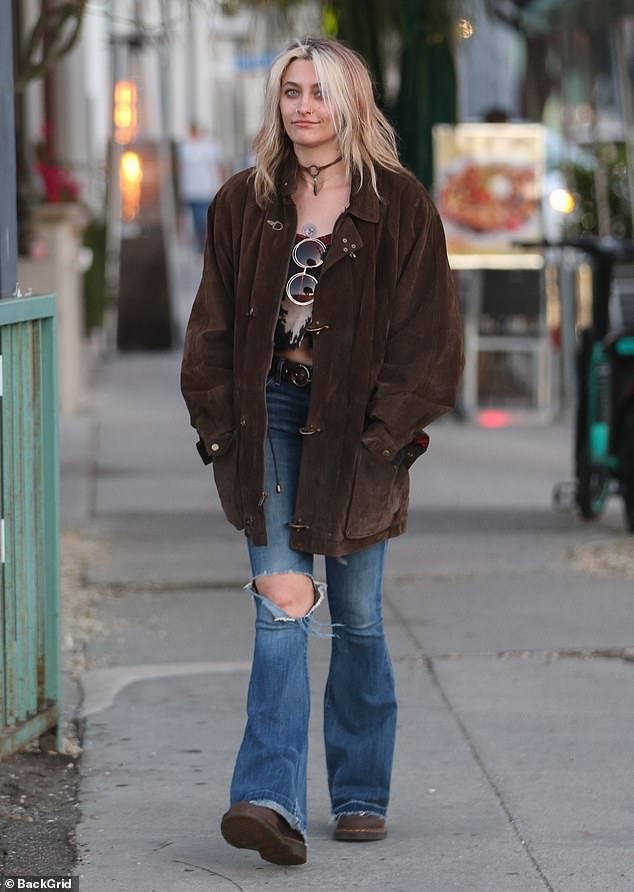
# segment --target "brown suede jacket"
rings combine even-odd
[[[354,182],[349,206],[337,221],[320,276],[311,328],[313,339],[313,380],[299,478],[290,545],[299,551],[342,556],[405,530],[409,489],[408,468],[425,448],[412,443],[424,427],[453,407],[463,363],[461,323],[440,218],[425,189],[410,173],[378,169],[379,200],[367,174],[360,189]],[[228,520],[260,546],[266,543],[263,482],[264,448],[267,425],[265,383],[272,359],[274,332],[296,230],[296,210],[291,198],[296,185],[293,166],[282,177],[278,200],[262,209],[256,204],[250,170],[236,174],[219,190],[209,210],[204,270],[186,331],[181,384],[192,422],[211,458],[220,498]]]

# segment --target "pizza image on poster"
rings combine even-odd
[[[539,125],[491,124],[465,125],[450,127],[444,125],[434,128],[435,171],[436,175],[435,190],[436,202],[444,224],[450,253],[493,251],[500,252],[512,250],[514,240],[538,240],[542,235],[541,198],[543,175],[543,129]]]

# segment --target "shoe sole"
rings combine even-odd
[[[221,832],[225,841],[234,847],[258,851],[262,859],[278,865],[300,865],[306,863],[306,844],[298,840],[292,839],[281,834],[268,822],[252,815],[243,815],[237,814],[224,817],[221,823]]]
[[[335,829],[333,836],[334,840],[348,842],[367,842],[384,840],[387,836],[387,829],[377,830],[357,830]]]

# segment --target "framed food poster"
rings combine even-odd
[[[541,125],[507,123],[501,124],[479,123],[478,124],[436,125],[433,129],[435,198],[445,228],[449,254],[500,254],[517,251],[513,246],[514,241],[538,241],[542,236],[541,202],[545,168],[545,131]]]

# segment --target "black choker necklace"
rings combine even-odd
[[[317,182],[317,178],[322,171],[336,164],[342,160],[342,156],[340,155],[333,161],[325,165],[320,166],[316,165],[303,166],[298,163],[298,166],[312,177],[313,181],[313,190],[315,197],[318,193]]]

